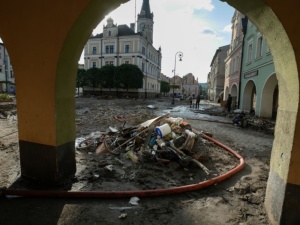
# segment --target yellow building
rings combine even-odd
[[[122,64],[131,64],[136,65],[143,71],[144,75],[143,88],[128,90],[131,96],[142,98],[151,98],[156,96],[160,91],[161,53],[161,48],[157,49],[152,45],[153,41],[153,13],[150,12],[150,8],[149,1],[144,0],[137,22],[137,32],[135,32],[135,23],[130,24],[130,27],[126,25],[116,25],[112,18],[108,18],[106,24],[103,28],[103,33],[90,37],[84,48],[84,68],[88,69],[92,67],[96,67],[100,68],[105,65],[111,65],[118,66]],[[109,89],[101,89],[105,92],[114,92],[117,90]]]

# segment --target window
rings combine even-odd
[[[247,61],[247,63],[251,63],[252,61],[252,44],[251,42],[248,46]]]
[[[258,58],[262,56],[262,43],[263,39],[261,35],[257,40],[256,56],[256,58]]]
[[[96,62],[92,62],[92,67],[96,67]]]
[[[0,60],[2,57],[2,53],[0,53]]]
[[[145,47],[142,47],[142,54],[146,55],[145,54]]]
[[[110,53],[114,53],[114,46],[112,44],[110,47]]]
[[[93,47],[92,53],[93,55],[97,54],[97,48],[95,47]]]
[[[111,36],[111,31],[109,31],[108,35]]]
[[[143,64],[142,62],[142,72],[144,72],[145,66],[144,62]]]
[[[125,53],[129,53],[130,51],[130,46],[129,45],[125,45]]]
[[[239,60],[239,56],[237,56],[236,59],[235,71],[237,72],[239,67],[239,62],[240,64]]]
[[[129,61],[126,61],[123,63],[128,64],[129,64]]]
[[[231,67],[231,73],[234,73],[235,71],[235,63],[236,59],[235,58],[232,60]]]
[[[112,61],[107,61],[106,60],[105,65],[114,65],[114,62]]]
[[[114,45],[107,45],[105,48],[105,53],[114,53]]]

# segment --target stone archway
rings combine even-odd
[[[248,112],[249,112],[255,108],[255,104],[256,100],[253,98],[256,97],[256,88],[255,83],[251,80],[249,80],[245,86],[243,96],[242,109]]]
[[[17,96],[18,107],[20,150],[22,175],[26,176],[39,181],[54,183],[60,182],[76,172],[74,151],[75,129],[74,111],[75,105],[74,96],[77,62],[84,45],[92,30],[110,9],[115,8],[126,0],[69,0],[61,1],[57,0],[45,1],[30,0],[16,3],[15,1],[3,1],[0,6],[4,9],[0,15],[0,35],[7,46],[14,65],[14,69],[18,91]],[[300,51],[293,51],[300,48],[300,33],[297,29],[300,18],[298,11],[300,2],[293,0],[280,1],[270,0],[253,0],[249,1],[233,0],[225,0],[232,6],[247,16],[265,36],[274,58],[279,90],[279,97],[277,118],[265,204],[267,213],[272,224],[299,224],[300,198],[300,178],[299,174],[300,166],[300,130],[299,103],[299,85]]]
[[[237,108],[238,96],[238,89],[236,84],[233,84],[231,87],[232,104],[233,109],[236,109]]]
[[[261,103],[260,112],[260,117],[272,118],[273,113],[275,105],[273,104],[277,105],[276,102],[277,97],[278,99],[278,92],[277,90],[277,95],[274,96],[274,93],[276,89],[277,86],[278,88],[278,82],[275,74],[274,74],[269,77],[264,86],[262,92],[261,100],[260,105]],[[275,103],[274,101],[275,99]]]
[[[226,86],[224,96],[222,97],[224,97],[223,99],[225,102],[226,98],[230,92],[229,93],[229,88],[230,87]]]
[[[300,210],[300,203],[295,199],[300,199],[300,178],[299,174],[300,166],[300,149],[296,146],[300,146],[299,89],[299,74],[298,70],[300,63],[300,53],[293,50],[300,48],[300,43],[299,38],[300,32],[295,30],[300,20],[300,16],[294,11],[300,7],[300,1],[288,0],[283,3],[275,0],[253,0],[251,1],[225,0],[231,5],[241,12],[244,13],[265,37],[269,46],[273,56],[278,83],[279,91],[279,96],[275,134],[271,158],[270,169],[265,200],[265,207],[271,224],[300,224],[299,214]]]
[[[0,35],[8,50],[14,66],[14,71],[17,89],[18,129],[19,135],[21,171],[22,176],[41,182],[53,184],[59,183],[74,175],[76,170],[74,142],[75,138],[75,103],[74,94],[78,60],[81,54],[83,47],[93,30],[109,10],[116,8],[121,1],[96,1],[92,0],[76,1],[67,0],[62,2],[57,0],[40,2],[33,0],[25,2],[18,2],[17,6],[11,2],[2,2],[1,6],[5,9],[5,13],[0,14]]]

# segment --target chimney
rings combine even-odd
[[[130,23],[130,27],[135,33],[135,23]]]

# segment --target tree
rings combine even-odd
[[[115,68],[115,66],[113,65],[106,65],[100,68],[101,80],[101,84],[102,86],[110,89],[111,91],[111,88],[114,88]]]
[[[76,86],[78,90],[78,96],[79,94],[79,88],[85,86],[86,84],[86,71],[83,69],[78,69],[77,74],[76,82]]]
[[[143,86],[143,79],[144,75],[143,73],[138,66],[130,64],[123,64],[117,67],[116,68],[116,73],[115,75],[120,79],[120,83],[124,86],[122,87],[127,90],[127,96],[129,88],[136,88],[134,89],[142,88]]]
[[[170,92],[170,84],[169,83],[165,81],[161,81],[160,85],[160,89],[161,93],[166,93]]]
[[[86,76],[89,86],[93,88],[93,94],[94,92],[95,87],[99,87],[99,85],[101,82],[101,76],[100,69],[95,67],[93,67],[89,69],[86,72]]]

